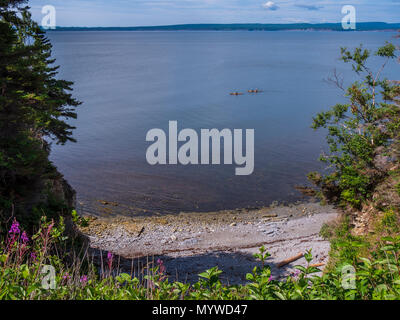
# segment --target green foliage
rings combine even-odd
[[[384,234],[391,235],[398,234],[400,231],[400,218],[398,213],[397,210],[393,209],[388,209],[386,210],[385,210],[380,218],[377,222],[375,227],[376,231],[380,234]]]
[[[343,90],[348,100],[348,104],[337,104],[327,111],[319,113],[313,120],[312,128],[316,130],[322,128],[326,129],[328,134],[326,139],[329,147],[329,153],[321,155],[320,160],[329,166],[329,174],[324,176],[318,173],[311,173],[308,178],[320,188],[322,195],[327,199],[340,204],[359,208],[365,199],[369,198],[376,185],[388,175],[387,170],[377,165],[375,160],[378,155],[390,154],[398,140],[400,124],[399,109],[397,98],[399,96],[400,88],[399,84],[381,78],[381,74],[388,62],[396,57],[395,52],[396,48],[392,43],[387,43],[374,54],[384,60],[382,67],[374,73],[368,66],[367,61],[371,55],[371,51],[358,47],[352,52],[345,48],[341,48],[342,60],[346,63],[351,63],[354,71],[360,77],[360,81],[355,82],[346,90],[337,75],[330,80]]]
[[[75,209],[74,211],[73,209],[72,214],[72,219],[74,223],[78,226],[83,227],[87,227],[89,222],[88,223],[88,219],[85,218],[78,215]]]
[[[53,140],[57,143],[63,144],[69,141],[74,141],[72,134],[73,127],[64,120],[77,117],[74,110],[80,103],[73,98],[70,93],[72,83],[56,78],[58,66],[54,66],[55,60],[51,58],[51,44],[37,23],[33,21],[27,7],[22,5],[27,1],[17,0],[1,0],[0,5],[0,155],[0,219],[6,221],[10,215],[19,216],[20,212],[25,210],[23,201],[37,191],[38,183],[53,170],[48,158],[50,150],[49,141]]]
[[[271,256],[266,250],[264,246],[263,246],[259,249],[259,253],[254,254],[254,258],[258,259],[262,264],[262,268],[264,268],[265,263],[267,259]]]
[[[328,233],[331,246],[330,255],[330,262],[327,269],[331,271],[346,264],[354,265],[360,256],[368,256],[369,249],[371,248],[371,243],[363,237],[352,235],[352,226],[350,222],[350,218],[348,216],[344,216],[338,225],[330,227]]]

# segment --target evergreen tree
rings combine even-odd
[[[38,190],[34,190],[38,181],[56,172],[48,158],[50,150],[50,140],[63,144],[69,141],[74,141],[72,134],[73,127],[65,121],[69,118],[76,118],[75,109],[80,103],[71,96],[71,82],[56,79],[58,67],[53,65],[55,61],[51,57],[51,44],[37,23],[33,21],[24,0],[0,0],[0,217],[3,222],[13,215],[18,215],[19,203],[23,202],[25,197]]]
[[[348,103],[335,105],[329,111],[318,114],[313,120],[313,129],[325,128],[328,132],[327,141],[329,147],[329,153],[323,154],[320,159],[329,165],[330,173],[326,175],[314,172],[309,175],[310,180],[320,188],[320,194],[329,200],[345,205],[349,204],[354,207],[360,208],[364,200],[369,198],[378,184],[386,178],[391,164],[381,162],[382,157],[388,155],[398,162],[400,146],[400,107],[399,103],[400,89],[399,82],[382,78],[382,73],[389,61],[396,58],[396,48],[392,43],[388,43],[375,52],[375,56],[379,57],[384,61],[378,71],[373,71],[368,65],[368,60],[371,55],[371,51],[358,47],[352,52],[345,48],[341,49],[342,59],[345,63],[351,63],[354,72],[361,78],[346,89],[343,85],[343,81],[335,74],[330,80],[340,88],[348,99]]]

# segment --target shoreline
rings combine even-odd
[[[155,217],[113,217],[109,218],[89,217],[89,225],[80,229],[90,239],[90,247],[103,253],[110,252],[120,257],[119,266],[127,272],[134,265],[134,272],[139,274],[149,261],[163,260],[171,280],[186,280],[190,282],[197,281],[197,274],[215,266],[224,271],[220,278],[227,283],[237,284],[246,282],[245,277],[258,263],[253,256],[263,244],[271,256],[266,262],[271,266],[273,278],[282,278],[294,272],[293,267],[297,265],[306,265],[306,260],[302,258],[282,268],[277,268],[277,263],[310,249],[315,257],[312,263],[327,264],[330,247],[329,241],[324,240],[318,235],[322,225],[335,219],[339,216],[340,211],[332,206],[322,206],[317,203],[310,202],[294,205],[253,209],[228,210],[205,213],[185,213]]]

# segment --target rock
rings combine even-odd
[[[194,245],[198,243],[199,241],[196,239],[188,239],[180,243],[180,245]]]
[[[120,224],[126,232],[135,236],[138,237],[145,231],[145,228],[143,224],[139,224],[133,223],[126,221],[128,222],[121,222]],[[116,225],[115,227],[117,227]]]

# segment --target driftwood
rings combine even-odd
[[[297,260],[298,260],[304,256],[304,254],[303,253],[299,253],[299,254],[295,256],[285,260],[277,264],[277,267],[280,268],[288,264]]]
[[[316,268],[321,267],[325,265],[325,263],[316,263],[318,264],[313,264],[309,266],[311,267],[315,267]]]

